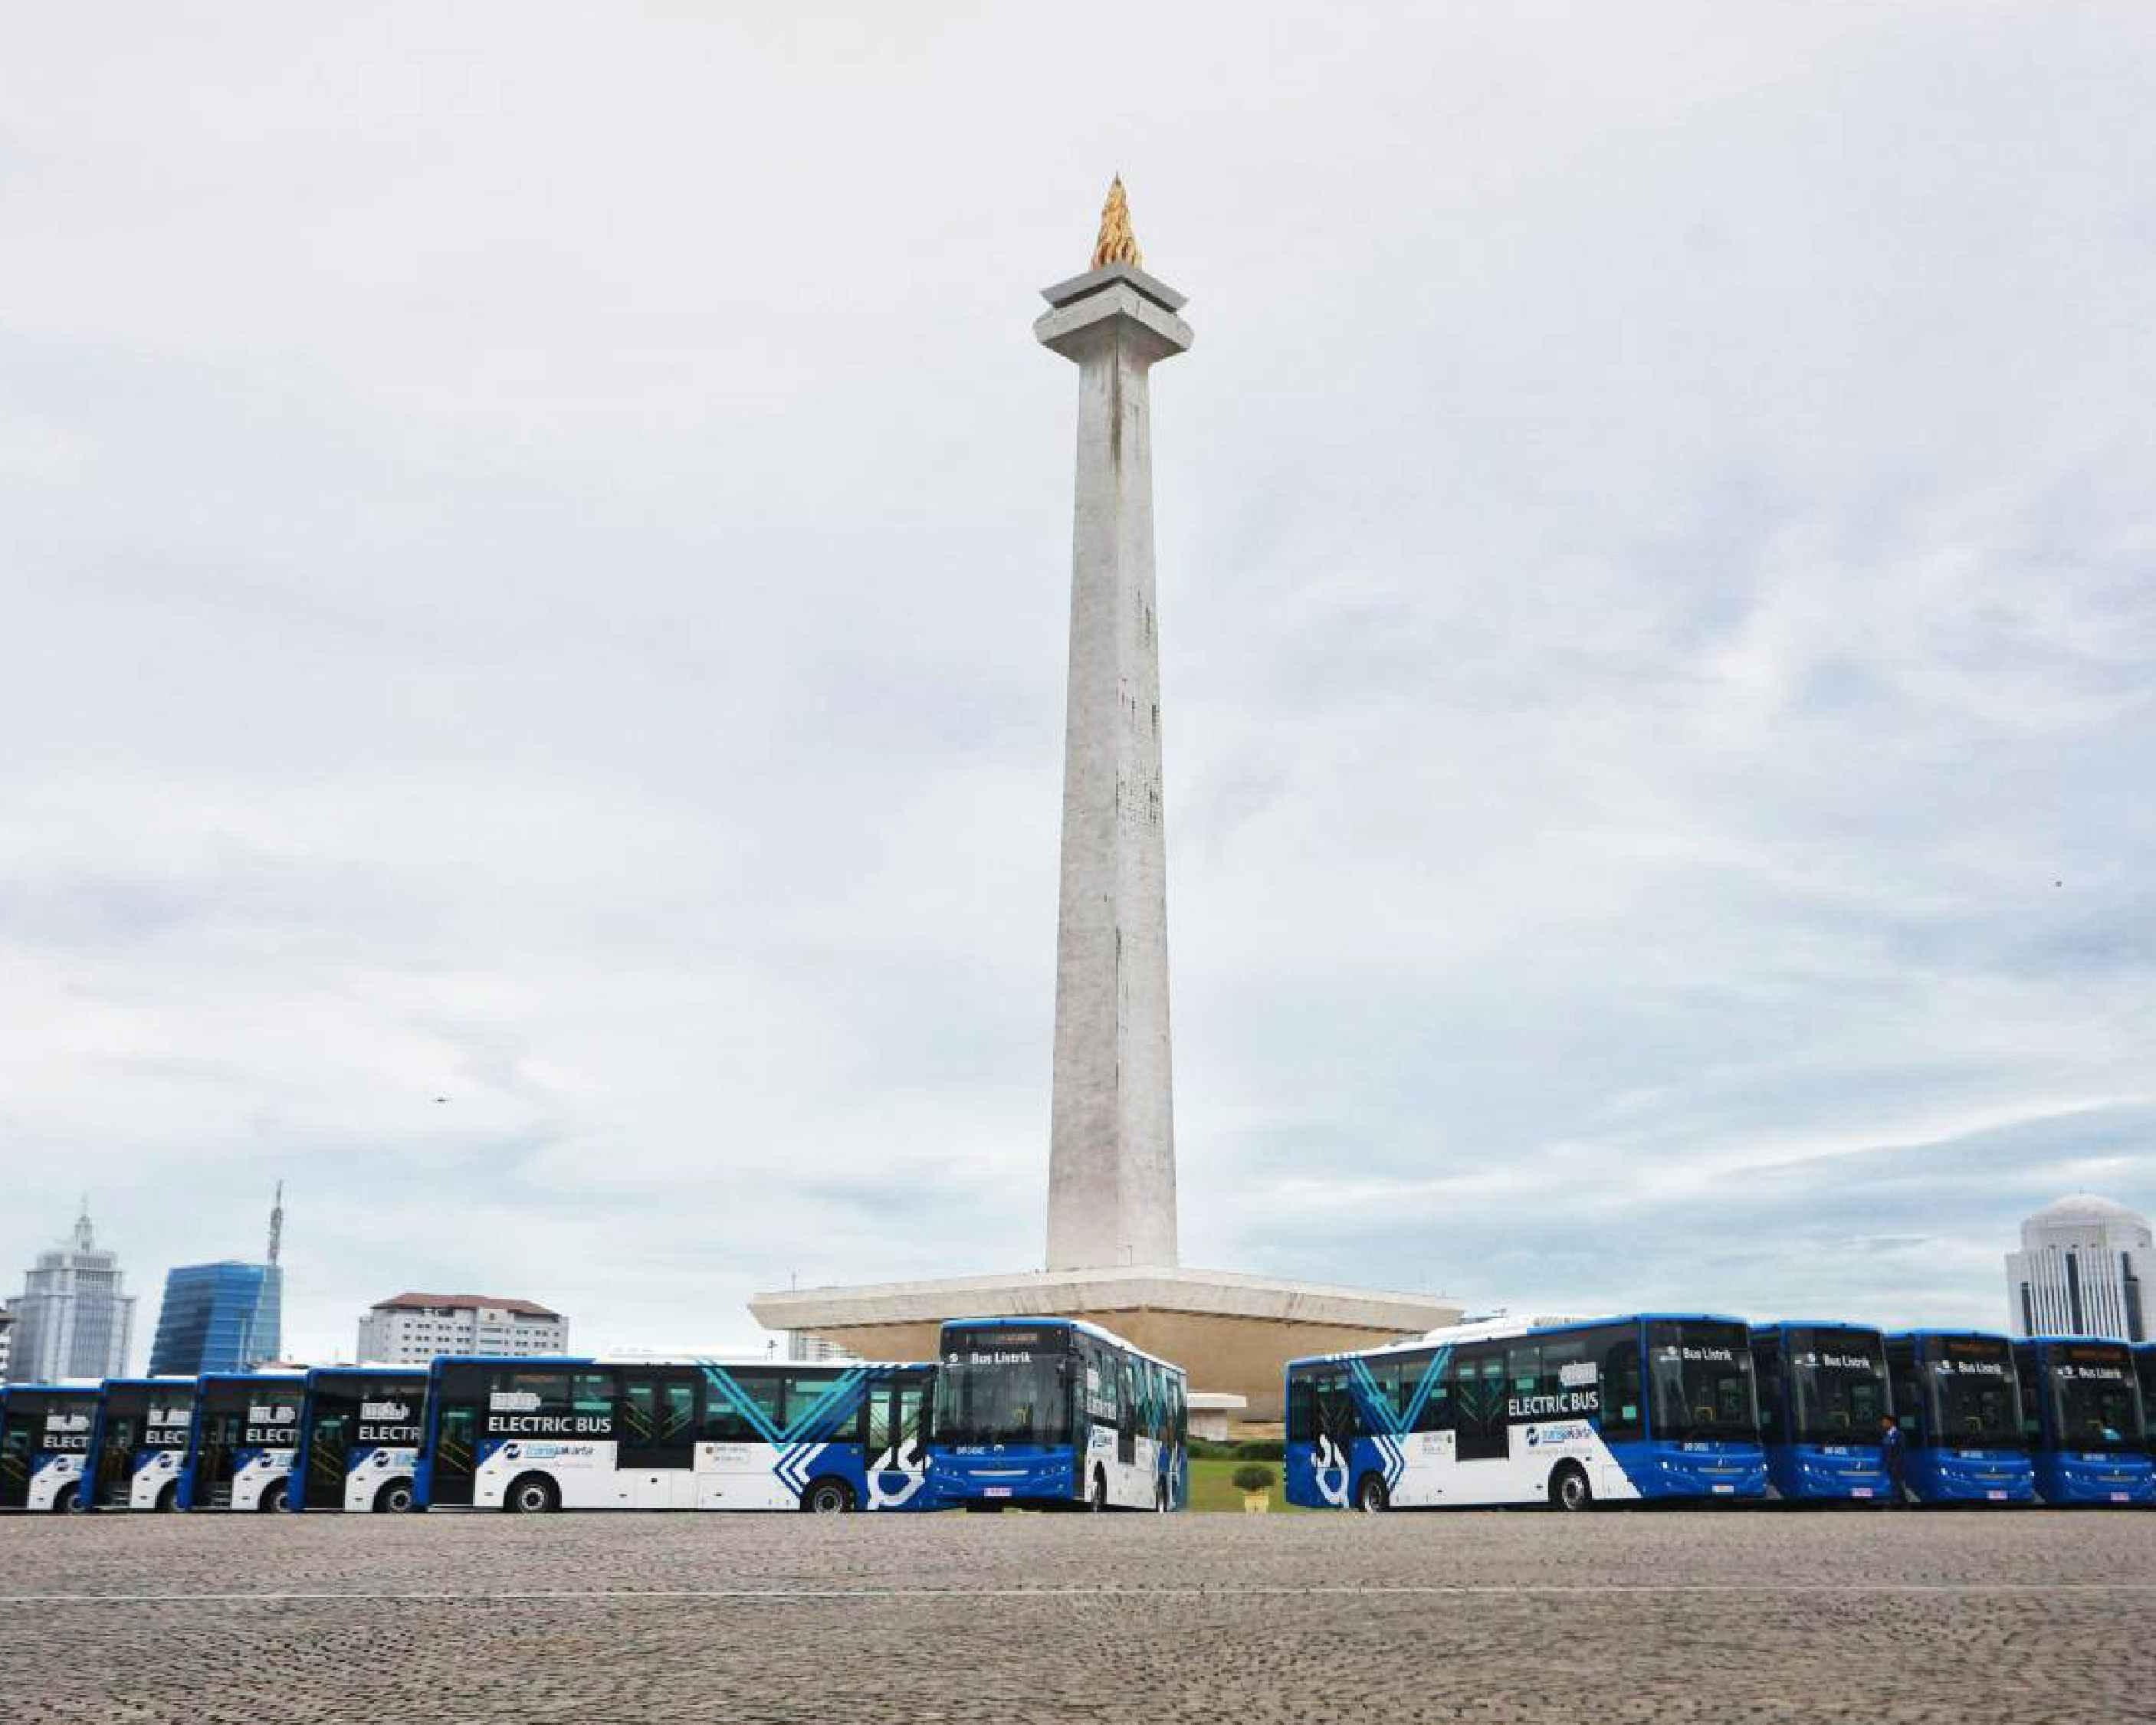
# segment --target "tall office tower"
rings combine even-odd
[[[11,1303],[15,1320],[6,1370],[9,1382],[35,1382],[58,1378],[123,1375],[128,1362],[135,1301],[124,1292],[124,1274],[113,1251],[96,1247],[86,1196],[69,1242],[42,1253],[25,1276],[25,1291]]]
[[[2080,1335],[2139,1343],[2151,1339],[2144,1291],[2148,1277],[2156,1272],[2156,1249],[2148,1219],[2110,1200],[2088,1194],[2075,1194],[2058,1200],[2029,1217],[2021,1225],[2022,1250],[2006,1255],[2010,1322],[2016,1335]]]
[[[224,1260],[175,1268],[168,1273],[149,1364],[152,1375],[246,1371],[280,1357],[282,1273],[280,1256],[283,1212],[281,1181],[273,1202],[266,1261]]]

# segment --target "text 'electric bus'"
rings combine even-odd
[[[2047,1503],[2060,1506],[2156,1503],[2156,1465],[2148,1454],[2140,1390],[2133,1353],[2125,1343],[2076,1337],[2038,1337],[2015,1343],[2024,1438],[2034,1464],[2037,1491]]]
[[[423,1368],[331,1367],[307,1372],[298,1449],[300,1460],[294,1473],[288,1505],[293,1510],[403,1512],[414,1508],[416,1467],[427,1376]]]
[[[2014,1503],[2034,1500],[2034,1471],[2022,1437],[2017,1376],[2011,1344],[2005,1337],[1983,1332],[1915,1331],[1886,1337],[1895,1416],[1905,1439],[1905,1482],[1911,1495],[1926,1503]]]
[[[71,1511],[77,1501],[100,1389],[95,1381],[0,1384],[0,1509],[43,1512]]]
[[[192,1430],[197,1380],[192,1378],[167,1377],[153,1378],[113,1378],[104,1381],[93,1429],[81,1502],[85,1509],[170,1512],[177,1508],[181,1477]]]
[[[295,1373],[204,1374],[198,1381],[194,1430],[183,1471],[178,1504],[188,1511],[277,1511],[285,1508],[297,1449],[305,1383],[304,1374]]]
[[[1883,1335],[1874,1328],[1838,1324],[1786,1322],[1752,1327],[1751,1343],[1771,1494],[1792,1501],[1887,1501],[1892,1490],[1883,1451],[1884,1426],[1891,1414],[1892,1402]]]
[[[932,1450],[932,1486],[939,1503],[980,1509],[1019,1507],[1180,1510],[1188,1502],[1188,1380],[1182,1368],[1143,1353],[1108,1331],[1081,1321],[1060,1319],[981,1319],[948,1322],[942,1328]]]
[[[488,1507],[527,1512],[565,1509],[803,1510],[821,1513],[928,1508],[925,1424],[934,1368],[927,1365],[629,1359],[440,1357],[430,1365],[418,1480],[422,1508]]]
[[[1433,1331],[1419,1338],[1373,1350],[1293,1361],[1286,1368],[1286,1493],[1301,1507],[1363,1509],[1547,1503],[1573,1511],[1601,1500],[1757,1498],[1767,1490],[1748,1336],[1743,1322],[1719,1316],[1651,1314],[1585,1321],[1502,1318]]]

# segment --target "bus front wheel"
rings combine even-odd
[[[1550,1501],[1555,1508],[1575,1513],[1590,1508],[1593,1501],[1591,1489],[1584,1471],[1575,1465],[1567,1465],[1560,1467],[1552,1477],[1549,1490]]]
[[[505,1497],[505,1507],[510,1512],[523,1514],[551,1512],[559,1507],[558,1495],[552,1481],[542,1475],[527,1474],[513,1481]]]
[[[1389,1508],[1389,1497],[1383,1478],[1376,1473],[1368,1473],[1362,1477],[1357,1494],[1357,1506],[1362,1512],[1375,1514]]]
[[[158,1494],[154,1507],[156,1513],[170,1513],[177,1512],[178,1488],[177,1481],[166,1483]]]
[[[78,1487],[71,1483],[62,1486],[56,1493],[52,1506],[53,1513],[62,1514],[71,1512],[77,1508],[80,1500]]]
[[[853,1494],[846,1484],[840,1480],[824,1478],[813,1481],[801,1497],[801,1507],[804,1512],[817,1514],[844,1514],[854,1509]]]
[[[413,1486],[410,1481],[399,1480],[391,1481],[381,1488],[374,1499],[373,1508],[377,1513],[407,1513],[413,1508],[414,1502]]]
[[[275,1512],[281,1511],[285,1507],[288,1492],[286,1482],[280,1481],[272,1484],[265,1489],[258,1502],[258,1509],[264,1512]]]

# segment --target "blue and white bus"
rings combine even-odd
[[[1444,1329],[1376,1349],[1291,1361],[1286,1369],[1286,1495],[1304,1507],[1363,1510],[1546,1503],[1576,1512],[1599,1501],[1758,1499],[1767,1489],[1748,1334],[1742,1321],[1717,1315],[1656,1313],[1585,1320],[1500,1318]]]
[[[181,1476],[192,1430],[197,1380],[192,1377],[105,1379],[93,1424],[80,1504],[86,1510],[131,1510],[171,1512],[177,1508]]]
[[[299,1372],[244,1374],[205,1374],[198,1379],[194,1427],[182,1471],[178,1507],[186,1511],[278,1511],[285,1507],[297,1448],[306,1379]]]
[[[533,1512],[566,1509],[800,1510],[822,1513],[928,1509],[926,1430],[934,1370],[932,1365],[587,1358],[439,1357],[429,1368],[418,1475],[418,1505],[428,1510],[471,1507]]]
[[[62,1513],[76,1507],[101,1385],[95,1380],[70,1380],[49,1384],[16,1383],[0,1385],[0,1510]]]
[[[1989,1332],[1922,1330],[1890,1334],[1886,1337],[1895,1417],[1905,1440],[1905,1486],[1922,1503],[2026,1503],[2035,1500],[2035,1471],[2020,1430],[2019,1379],[2009,1338]]]
[[[2153,1456],[2156,1456],[2156,1342],[2133,1344],[2132,1350],[2142,1394],[2145,1427],[2148,1440],[2147,1446]]]
[[[286,1507],[295,1511],[404,1512],[414,1508],[418,1446],[420,1441],[427,1373],[420,1367],[340,1367],[316,1368],[307,1372],[295,1467]]]
[[[1015,1507],[1180,1511],[1188,1497],[1187,1377],[1182,1368],[1146,1353],[1106,1329],[1076,1319],[983,1319],[948,1321],[942,1330],[930,1469],[938,1502],[981,1510]]]
[[[2133,1353],[2125,1343],[2082,1337],[2035,1337],[2015,1343],[2024,1435],[2034,1463],[2037,1492],[2052,1506],[2143,1505],[2156,1502],[2156,1464],[2148,1453],[2140,1390]]]
[[[1786,1322],[1752,1327],[1751,1343],[1771,1496],[1794,1502],[1887,1502],[1892,1492],[1883,1452],[1883,1427],[1891,1415],[1892,1399],[1883,1335],[1877,1329],[1839,1323]]]

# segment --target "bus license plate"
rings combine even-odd
[[[1733,1495],[1734,1488],[1731,1484],[1715,1484],[1711,1487],[1713,1493],[1717,1494]]]
[[[2003,1490],[1994,1489],[1986,1491],[1987,1500],[2002,1502],[2007,1500],[2008,1493]]]
[[[988,1486],[983,1489],[983,1496],[988,1497],[1009,1497],[1012,1494],[1011,1487],[1005,1486]]]
[[[1852,1489],[1852,1497],[1861,1499],[1869,1499],[1874,1496],[1873,1488],[1866,1486],[1858,1486]]]

